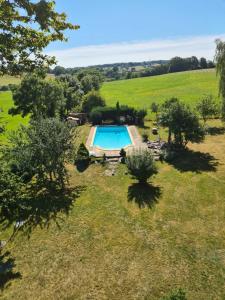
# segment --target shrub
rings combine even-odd
[[[140,149],[138,150],[134,150],[133,153],[126,158],[126,163],[130,174],[134,177],[141,183],[146,183],[148,179],[149,178],[153,175],[157,173],[157,168],[156,168],[154,159],[151,153],[147,150],[144,150]]]
[[[120,152],[121,159],[121,163],[125,163],[126,157],[126,151],[122,148]]]
[[[89,156],[89,152],[84,144],[85,143],[81,143],[78,149],[76,157],[76,163],[85,163],[89,162],[90,158]]]
[[[176,152],[171,149],[164,149],[162,150],[161,151],[160,156],[162,160],[164,160],[168,162],[172,161],[175,157],[176,156]]]
[[[102,165],[104,166],[106,164],[107,158],[105,153],[104,152],[102,159]]]
[[[8,91],[9,89],[10,88],[6,85],[2,85],[4,86],[0,86],[0,91]]]
[[[142,135],[142,140],[145,144],[148,140],[148,135],[145,131]]]
[[[89,114],[92,110],[93,108],[98,107],[104,107],[105,105],[105,100],[101,97],[99,93],[95,91],[91,91],[85,96],[82,105],[82,111]]]
[[[98,125],[102,123],[103,118],[101,110],[97,107],[93,109],[90,114],[90,119],[93,124],[94,125]]]

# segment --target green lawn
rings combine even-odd
[[[192,152],[172,164],[158,163],[159,171],[147,188],[141,187],[125,173],[125,166],[119,165],[114,177],[104,176],[104,167],[94,164],[81,174],[71,165],[67,166],[71,175],[70,182],[71,187],[79,189],[80,193],[69,207],[66,200],[64,206],[68,208],[68,214],[58,213],[56,218],[49,218],[49,227],[31,229],[31,238],[20,235],[4,249],[4,253],[9,250],[9,257],[14,260],[15,266],[11,275],[16,274],[17,279],[9,281],[3,292],[3,299],[54,299],[158,299],[174,288],[182,287],[187,291],[188,299],[212,300],[225,298],[224,284],[225,280],[225,229],[224,225],[225,211],[225,162],[224,158],[225,134],[218,130],[218,135],[208,136],[204,144],[191,145]],[[84,140],[89,130],[88,125],[80,128]],[[215,121],[212,125],[220,128],[220,121]]]
[[[198,100],[205,94],[211,94],[218,98],[218,83],[216,77],[215,71],[211,69],[211,70],[175,73],[164,75],[120,81],[109,82],[104,84],[101,90],[101,94],[105,97],[107,105],[115,105],[118,100],[122,104],[126,104],[135,107],[146,108],[148,109],[153,101],[160,103],[171,97],[177,97],[193,106],[195,105],[197,100]]]
[[[20,124],[27,124],[28,120],[28,118],[23,118],[19,115],[15,116],[12,116],[8,114],[8,111],[13,105],[12,95],[11,92],[0,92],[0,110],[1,108],[0,117],[0,121],[5,127],[5,133],[0,135],[0,142],[5,142],[7,138],[7,135],[10,131],[15,130],[19,127]]]
[[[104,174],[106,167],[94,164],[80,174],[72,164],[67,165],[70,175],[70,187],[76,192],[72,198],[41,199],[37,211],[39,218],[35,218],[30,225],[30,238],[22,234],[17,235],[13,241],[9,242],[0,255],[0,299],[32,299],[136,299],[157,300],[175,288],[185,288],[189,300],[225,300],[225,228],[224,224],[225,216],[225,132],[219,120],[209,122],[213,128],[212,135],[208,135],[204,143],[197,145],[189,145],[190,151],[170,164],[166,163],[158,163],[159,172],[146,187],[140,186],[126,174],[125,165],[118,165],[115,176],[109,177]],[[135,80],[123,82],[124,86],[129,85],[132,91],[132,82],[146,82],[185,77],[183,92],[180,83],[176,89],[165,87],[162,81],[156,94],[163,99],[168,90],[188,96],[188,89],[192,93],[194,88],[186,87],[187,74],[193,77],[202,76],[199,95],[195,92],[196,100],[204,93],[204,83],[206,92],[213,91],[216,95],[216,81],[214,72],[205,72],[205,81],[201,72],[169,75]],[[7,129],[15,129],[20,122],[28,122],[20,117],[7,116],[7,109],[12,106],[11,94],[7,93],[0,93],[0,105],[4,110],[4,120],[8,122]],[[89,125],[79,127],[79,142],[85,142],[90,129]],[[12,230],[0,232],[1,239],[7,240]],[[122,101],[126,88],[124,87],[118,100]],[[123,86],[121,82],[109,83],[109,87],[115,85]],[[139,131],[149,131],[150,122],[146,122],[146,128]],[[40,220],[46,221],[46,226],[38,226]],[[147,82],[142,88],[149,93]],[[7,276],[1,275],[2,270],[8,270]],[[144,94],[139,84],[139,94]],[[135,96],[131,93],[131,98]]]

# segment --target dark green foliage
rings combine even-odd
[[[126,157],[126,152],[123,148],[120,150],[121,162],[121,163],[125,163]]]
[[[31,118],[36,119],[40,117],[51,117],[60,116],[63,114],[65,107],[65,99],[63,93],[63,86],[59,83],[53,80],[45,80],[41,78],[37,74],[27,75],[22,81],[20,85],[16,87],[13,91],[13,98],[15,106],[8,111],[11,115],[22,114],[23,117],[29,114],[31,115]]]
[[[151,111],[156,114],[158,113],[159,109],[159,105],[157,103],[153,102],[151,105]]]
[[[9,86],[7,85],[2,85],[4,86],[0,86],[0,91],[8,91],[9,90]]]
[[[148,135],[145,131],[142,135],[142,140],[145,144],[148,140]]]
[[[99,93],[94,91],[91,91],[84,97],[82,105],[82,111],[89,114],[94,108],[99,107],[104,107],[105,105],[105,100],[101,97]]]
[[[70,158],[70,154],[73,150],[72,137],[72,131],[66,124],[56,119],[49,119],[40,119],[36,121],[33,121],[29,127],[22,127],[10,137],[11,146],[6,148],[4,151],[4,158],[8,161],[12,171],[24,181],[29,181],[34,176],[40,181],[54,181],[63,188],[67,179],[67,171],[64,163]]]
[[[176,290],[172,292],[167,296],[164,297],[160,300],[187,300],[186,294],[184,290],[180,289]]]
[[[207,120],[207,119],[211,118],[216,115],[217,115],[219,110],[217,104],[214,100],[212,95],[205,95],[197,104],[196,108],[203,119],[205,123]]]
[[[78,149],[76,157],[76,160],[77,164],[79,162],[85,162],[90,160],[89,153],[89,152],[84,144],[85,143],[81,143]]]
[[[74,109],[74,108],[79,106],[80,105],[83,94],[84,93],[81,88],[81,84],[77,77],[76,76],[68,75],[62,75],[57,78],[57,80],[62,84],[64,92],[65,102],[65,108],[67,113],[68,113]]]
[[[140,149],[141,150],[134,150],[132,154],[128,155],[126,159],[127,168],[128,168],[130,174],[134,177],[141,183],[146,183],[148,179],[149,178],[153,175],[157,173],[157,170],[154,159],[152,155],[148,150],[144,150]]]
[[[105,166],[107,159],[105,152],[102,157],[102,165]]]
[[[55,1],[42,1],[44,0],[35,1],[25,0],[27,1],[18,0],[16,1],[0,1],[0,74],[20,74],[26,72],[32,71],[36,68],[46,68],[47,66],[55,63],[55,58],[45,55],[42,51],[51,42],[59,40],[61,41],[65,41],[64,31],[67,29],[78,29],[79,27],[67,22],[65,13],[59,13],[55,11]]]
[[[98,125],[102,123],[103,117],[101,110],[102,109],[97,107],[93,109],[90,114],[90,119],[93,124],[94,125]]]
[[[203,56],[201,59],[200,57],[200,61],[199,64],[200,62],[200,66],[202,69],[206,69],[208,66],[207,61]]]
[[[187,58],[175,57],[170,60],[169,65],[169,70],[167,70],[171,73],[172,72],[177,72],[189,70],[194,70],[199,68],[199,64],[198,59],[194,56]]]
[[[147,111],[145,109],[141,109],[139,110],[135,110],[135,115],[136,119],[135,123],[140,126],[143,126],[144,124],[144,120],[147,115]]]
[[[164,127],[168,127],[168,143],[172,143],[172,134],[175,136],[173,141],[177,146],[181,147],[186,146],[189,141],[198,143],[203,141],[205,136],[204,128],[200,123],[198,117],[195,113],[191,111],[189,107],[175,98],[170,98],[172,99],[166,101],[162,106],[162,109],[160,117],[160,124]]]
[[[116,123],[118,123],[120,117],[124,117],[126,123],[131,124],[143,125],[144,121],[144,119],[147,113],[146,110],[142,109],[138,110],[128,106],[124,105],[123,106],[115,107],[106,107],[108,106],[102,107],[96,107],[91,111],[90,116],[90,120],[91,120],[93,124],[101,124],[102,122],[103,121],[110,120]]]
[[[222,110],[221,112],[222,118],[225,122],[225,42],[221,41],[222,40],[217,40],[216,43],[217,47],[216,48],[216,53],[215,57],[216,65],[217,75],[219,75],[219,92],[222,99]]]
[[[20,210],[20,208],[18,204],[22,198],[23,196],[22,189],[23,191],[23,184],[18,176],[10,172],[10,171],[1,160],[0,169],[0,223],[4,223],[5,220],[10,220],[16,218],[14,217],[18,217],[19,220]]]
[[[212,61],[207,62],[205,58],[202,58],[200,61],[194,56],[191,57],[183,58],[180,57],[169,60],[163,60],[151,61],[137,62],[121,63],[100,65],[91,67],[83,68],[65,68],[57,66],[50,72],[57,76],[63,74],[77,74],[81,78],[88,74],[100,76],[100,84],[102,80],[107,81],[130,79],[141,77],[154,76],[159,75],[166,74],[170,72],[178,72],[182,71],[199,69],[212,68],[216,67]],[[89,91],[92,88],[92,84],[89,84],[90,80],[85,80],[85,85]]]

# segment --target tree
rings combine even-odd
[[[199,121],[198,117],[195,113],[190,110],[189,106],[188,106],[181,102],[176,98],[171,98],[162,105],[162,109],[160,117],[160,124],[164,127],[168,127],[168,143],[171,144],[172,140],[172,134],[174,134],[174,142],[177,146],[181,147],[186,146],[189,141],[198,143],[204,140],[205,134],[204,130],[202,126]]]
[[[171,59],[169,63],[169,72],[178,72],[183,71],[188,69],[187,65],[187,61],[184,59],[180,57],[175,57]]]
[[[144,109],[138,109],[140,110],[135,110],[135,112],[136,124],[140,126],[144,126],[144,120],[147,114],[147,111]]]
[[[89,152],[84,144],[85,143],[81,143],[78,149],[76,157],[76,163],[84,163],[89,162],[90,158],[89,156]]]
[[[81,88],[81,84],[77,77],[76,76],[68,75],[62,75],[57,78],[57,80],[61,83],[62,83],[64,91],[64,96],[66,100],[65,104],[65,108],[68,114],[73,108],[77,107],[80,105],[83,94],[83,92]]]
[[[62,122],[55,118],[49,118],[47,119],[40,119],[36,121],[32,121],[30,126],[27,127],[23,126],[10,137],[10,145],[5,149],[4,154],[5,160],[9,161],[12,171],[21,178],[28,173],[31,177],[35,176],[39,181],[43,181],[45,182],[49,180],[53,183],[53,180],[63,188],[67,179],[67,171],[64,163],[69,159],[69,156],[73,148],[73,133],[70,128],[66,123]]]
[[[217,114],[218,110],[217,106],[214,100],[212,95],[206,95],[198,102],[196,107],[197,109],[204,121],[205,124],[207,120],[208,119],[212,117]]]
[[[80,77],[81,87],[85,94],[86,94],[91,91],[94,90],[96,91],[99,90],[102,82],[102,79],[99,74],[95,74],[87,73],[86,75],[81,78],[82,77],[78,75],[78,80]]]
[[[156,120],[158,118],[159,106],[157,103],[153,102],[151,105],[151,111],[156,114]]]
[[[20,213],[20,200],[22,199],[23,195],[24,184],[21,181],[19,177],[11,172],[10,171],[4,163],[5,162],[1,161],[0,168],[0,223],[4,223],[7,219],[11,224],[12,220],[18,219],[19,221]]]
[[[201,59],[200,57],[200,66],[202,69],[206,69],[208,66],[206,58],[202,57]]]
[[[148,179],[152,176],[157,173],[157,170],[154,159],[151,153],[147,150],[144,150],[140,149],[138,150],[134,150],[131,154],[126,157],[126,162],[129,173],[139,181],[139,183],[146,183]]]
[[[55,11],[55,2],[46,0],[33,1],[31,0],[14,0],[10,1],[0,1],[0,74],[19,74],[32,71],[36,68],[48,67],[50,65],[56,62],[54,57],[50,57],[42,53],[44,48],[46,48],[50,42],[58,41],[67,41],[64,35],[64,31],[68,29],[74,30],[80,27],[67,22],[65,13],[59,13]]]
[[[54,117],[58,115],[62,115],[65,108],[65,99],[63,93],[63,85],[54,80],[45,80],[37,75],[35,74],[25,76],[20,85],[13,90],[13,98],[15,107],[11,108],[8,112],[13,115],[22,114],[23,117],[30,114],[32,119],[36,119],[40,117]]]
[[[225,42],[224,42],[221,40],[217,40],[216,43],[216,52],[215,56],[216,66],[217,75],[219,75],[219,93],[222,99],[222,113],[221,111],[222,118],[225,122]]]
[[[90,113],[91,112],[93,108],[98,107],[104,107],[105,105],[105,101],[99,93],[95,91],[91,91],[85,96],[82,105],[82,111],[86,113]]]

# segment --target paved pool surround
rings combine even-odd
[[[119,157],[121,148],[119,149],[104,149],[101,147],[94,145],[94,141],[97,129],[98,126],[95,126],[91,127],[89,135],[86,144],[87,149],[88,149],[90,154],[95,156],[98,157],[102,157],[104,153],[107,157]],[[146,148],[147,146],[142,141],[142,139],[136,127],[137,126],[127,126],[125,125],[128,132],[131,142],[132,143],[127,146],[123,147],[128,154],[131,151],[136,148],[140,149],[141,148]],[[104,126],[100,126],[103,127],[110,127],[106,125]]]

